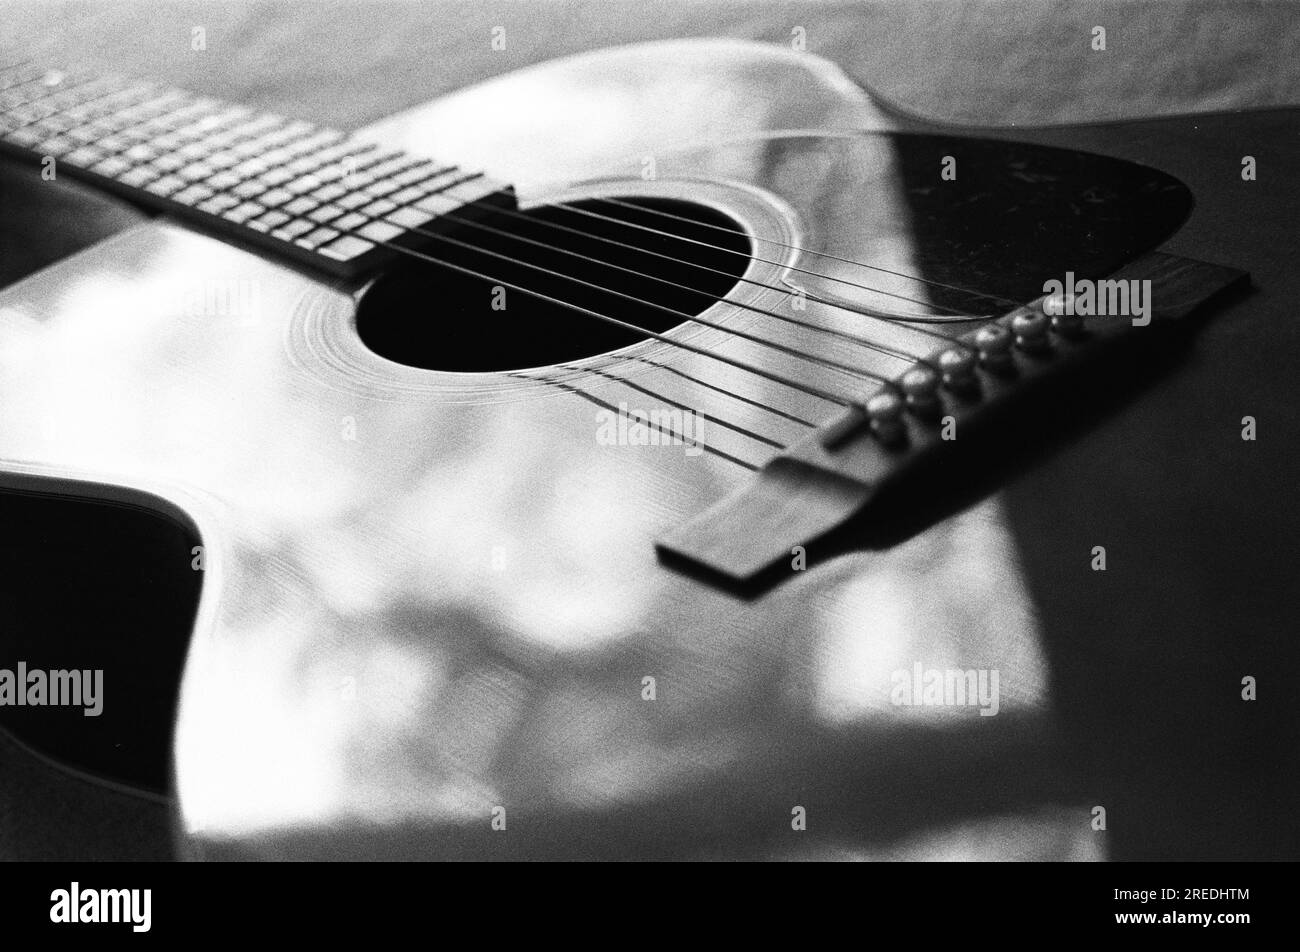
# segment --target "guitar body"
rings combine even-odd
[[[1293,775],[1274,759],[1295,731],[1240,701],[1241,677],[1282,676],[1296,652],[1282,640],[1297,518],[1285,494],[1297,434],[1285,375],[1295,364],[1296,117],[1293,111],[1167,119],[1122,126],[950,134],[883,114],[827,63],[745,44],[680,43],[628,48],[534,68],[395,117],[368,131],[393,146],[463,157],[518,185],[521,208],[604,197],[700,203],[766,240],[709,321],[616,349],[480,372],[407,366],[366,346],[366,322],[424,322],[433,361],[494,319],[503,337],[525,333],[522,297],[468,309],[429,284],[327,281],[160,218],[139,223],[0,292],[0,485],[12,493],[69,496],[154,512],[197,540],[202,593],[185,652],[172,742],[177,838],[184,855],[209,858],[746,857],[952,855],[935,826],[978,855],[980,836],[1018,854],[1094,858],[1294,855]],[[1254,288],[1201,325],[1191,345],[1130,375],[1060,393],[1060,426],[1035,430],[998,476],[958,475],[907,513],[886,513],[888,544],[868,525],[851,551],[809,550],[784,580],[757,594],[738,594],[659,563],[654,540],[754,478],[755,469],[834,412],[834,404],[673,346],[679,340],[833,390],[855,381],[727,334],[731,328],[891,374],[889,357],[818,338],[752,310],[785,308],[792,274],[809,297],[801,319],[919,347],[921,331],[829,307],[831,301],[876,308],[897,279],[846,262],[883,262],[901,274],[933,266],[922,210],[945,155],[956,155],[958,184],[1016,156],[1063,174],[1086,175],[1049,146],[1104,155],[1119,207],[1079,227],[1053,210],[1039,213],[1043,234],[1011,244],[974,194],[965,233],[987,236],[967,278],[1008,296],[1084,257],[1113,267],[1151,246],[1251,271]],[[914,668],[997,671],[998,711],[896,704],[896,673]],[[611,411],[670,404],[699,410],[702,445],[643,445],[607,429]],[[107,671],[105,706],[129,705]],[[1258,157],[1258,181],[1241,180],[1242,155]],[[1107,807],[1111,833],[1092,829],[1093,806]],[[1258,419],[1259,440],[1241,440],[1245,415]],[[1096,545],[1108,551],[1106,572],[1089,569]],[[809,829],[791,833],[797,806]]]

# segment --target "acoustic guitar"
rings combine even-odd
[[[490,81],[347,134],[128,77],[82,75],[11,57],[0,75],[0,142],[11,283],[0,292],[0,483],[6,528],[3,666],[14,672],[0,718],[18,740],[72,772],[171,803],[178,853],[195,858],[760,858],[967,855],[1232,858],[1294,855],[1295,727],[1278,706],[1294,669],[1294,424],[1296,112],[1279,110],[1033,130],[946,129],[883,106],[815,55],[740,41],[683,41],[626,47],[560,60]],[[89,225],[56,261],[25,249],[70,212]]]

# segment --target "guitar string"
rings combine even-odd
[[[838,281],[842,284],[875,294],[882,294],[924,307],[931,307],[930,303],[914,298],[910,298],[905,294],[898,294],[868,285],[860,285],[845,278],[836,277],[831,274],[823,274],[819,272],[809,271],[805,268],[798,268],[765,258],[761,258],[757,255],[745,255],[745,252],[700,241],[696,238],[687,238],[681,235],[660,229],[625,221],[621,218],[615,218],[569,204],[558,204],[551,207],[605,221],[611,221],[617,224],[626,224],[633,228],[670,238],[674,238],[716,251],[723,251],[733,255],[743,255],[747,258],[752,258],[756,261],[761,261],[765,264],[773,264],[817,278],[821,278],[825,281]],[[891,316],[887,317],[845,306],[840,303],[840,308],[880,320],[886,320],[890,323],[898,323],[905,324],[915,320],[921,323],[961,323],[961,321],[986,320],[993,315],[981,315],[951,308],[952,315],[920,315],[916,317],[902,316]],[[909,274],[899,274],[908,280],[934,284],[924,278],[914,277]],[[863,268],[870,268],[871,265],[859,263],[859,261],[850,261],[850,264],[856,264]],[[975,294],[975,291],[969,291],[960,288],[966,294]],[[793,248],[797,251],[805,252],[807,248]]]
[[[590,263],[628,273],[632,275],[702,296],[715,303],[725,301],[735,306],[813,331],[823,333],[843,339],[893,358],[911,363],[919,361],[929,363],[925,357],[837,329],[807,322],[760,307],[711,294],[707,291],[565,248],[552,245],[451,213],[446,213],[440,217],[503,237],[574,257]],[[782,290],[752,279],[734,276],[729,272],[700,265],[694,265],[704,270],[735,280],[774,290]],[[421,235],[437,235],[417,227],[410,230]],[[951,345],[953,339],[944,335],[930,334]]]
[[[633,229],[642,230],[698,245],[714,250],[739,255],[766,263],[777,265],[782,264],[732,249],[710,244],[621,219],[617,219],[566,204],[557,204],[550,207],[566,211],[612,222]],[[990,300],[1005,301],[1007,300],[970,289],[962,288],[933,280],[904,274],[900,272],[878,266],[852,261],[834,256],[799,248],[769,239],[753,236],[758,240],[776,244],[804,254],[811,254],[831,258],[861,267],[895,275],[904,279],[946,288]],[[829,305],[874,319],[886,321],[892,323],[969,321],[982,318],[986,316],[964,313],[949,315],[919,316],[903,316],[895,315],[888,317],[867,313],[860,310],[832,302],[822,302]],[[703,267],[695,263],[673,258],[598,236],[551,222],[539,222],[536,218],[511,210],[499,209],[509,215],[525,218],[545,226],[575,233],[660,257],[693,267]],[[928,303],[908,296],[860,284],[830,275],[826,275],[793,266],[785,266],[792,270],[812,276],[845,284],[866,291],[892,297],[922,306],[929,306]],[[89,74],[74,74],[72,84],[63,83],[51,88],[33,101],[38,101],[94,81],[94,77]],[[599,201],[644,211],[664,217],[687,221],[691,220],[655,209],[644,208],[614,199],[596,199]],[[820,330],[841,336],[873,349],[882,349],[873,342],[810,324],[793,321],[810,329]],[[796,293],[786,288],[780,288],[741,278],[747,281],[792,296]],[[107,98],[123,90],[111,89],[100,96],[93,97],[92,102]],[[719,230],[729,230],[716,225],[695,222],[695,224]],[[916,360],[921,359],[919,355],[909,355],[900,359]],[[948,342],[952,339],[936,334],[930,335]],[[779,319],[793,320],[768,312],[763,312]],[[922,328],[911,328],[915,331],[924,332]],[[724,274],[716,269],[704,269]],[[468,221],[448,215],[457,220]],[[35,82],[38,77],[27,82]]]
[[[667,313],[684,321],[690,321],[815,364],[854,376],[864,377],[882,383],[891,383],[891,377],[870,371],[826,357],[817,357],[794,348],[690,314],[579,278],[468,243],[436,232],[420,231],[420,235],[483,254],[557,278],[577,284]],[[635,325],[629,325],[634,329],[640,329]]]
[[[625,359],[649,365],[663,371],[685,379],[696,385],[715,391],[737,401],[745,403],[792,422],[806,428],[815,428],[818,424],[794,414],[766,404],[694,376],[667,364],[644,357],[628,355]]]
[[[664,311],[687,320],[693,320],[697,323],[746,339],[761,346],[767,346],[792,356],[835,369],[853,376],[859,376],[885,383],[889,382],[888,378],[864,369],[830,359],[818,358],[790,347],[772,342],[737,330],[725,328],[714,323],[689,314],[648,301],[642,301],[630,295],[610,289],[601,287],[595,284],[523,261],[519,261],[486,249],[477,248],[464,242],[444,236],[418,229],[413,229],[418,233],[486,254],[522,265],[529,268],[561,279],[570,281],[629,300]],[[927,363],[922,356],[905,352],[831,328],[826,328],[800,321],[774,312],[748,305],[740,304],[740,306],[807,329],[831,334],[897,359],[908,361],[919,361]],[[569,206],[551,206],[613,222],[622,226],[636,228],[717,250],[743,255],[744,253],[731,249],[710,245],[677,235],[629,222],[589,212]],[[551,249],[582,258],[587,261],[630,272],[650,280],[655,280],[702,296],[713,297],[701,290],[638,272],[601,260],[578,254],[567,249]],[[544,247],[549,247],[543,243],[512,235],[479,223],[460,218],[459,216],[449,215],[448,217],[501,234]],[[940,339],[947,343],[952,343],[951,338],[941,335],[931,333],[930,336]],[[644,249],[637,249],[633,246],[628,246],[620,242],[612,242],[639,251],[655,254]],[[920,304],[924,303],[901,295],[891,295]],[[543,224],[569,231],[574,230],[550,223]],[[692,263],[669,258],[691,266]],[[972,319],[974,315],[967,315],[964,319]],[[756,258],[756,256],[744,255],[748,258]],[[586,235],[590,237],[600,238],[603,236],[596,236]],[[813,272],[804,271],[803,273],[813,274]],[[765,261],[766,259],[759,258],[756,260]],[[722,298],[711,298],[716,301]],[[67,91],[66,85],[62,91]],[[536,223],[535,218],[529,218]],[[880,292],[888,295],[890,292]],[[112,91],[107,94],[112,96]],[[793,270],[804,270],[796,268]],[[732,302],[738,304],[741,302]],[[877,319],[888,320],[884,318]]]
[[[681,342],[668,339],[662,335],[630,323],[611,318],[559,299],[551,297],[513,283],[497,281],[487,275],[424,255],[402,247],[383,242],[394,250],[456,270],[472,276],[507,286],[584,315],[608,322],[678,347],[693,351],[703,356],[712,358],[801,391],[840,405],[849,402],[834,394],[816,387],[800,383],[731,358],[727,358]],[[698,380],[683,372],[643,358],[636,358],[642,362],[668,370],[680,376],[714,390],[727,394],[733,398],[752,405],[807,427],[815,426],[808,421],[762,403],[731,392],[711,384]],[[705,419],[710,419],[719,424],[774,447],[780,448],[781,444],[718,418],[700,414]],[[84,85],[75,81],[71,84],[61,84],[57,87],[52,87],[33,100],[33,102]],[[627,384],[633,388],[685,410],[699,412],[679,402],[671,400],[640,386]],[[708,451],[752,470],[756,468],[754,465],[717,450],[713,447],[705,446]],[[122,88],[112,88],[80,105],[84,106],[91,103],[110,98],[114,95],[122,92]],[[875,379],[886,379],[861,370],[843,366],[844,371],[854,375],[870,376]],[[565,389],[573,390],[607,408],[614,409],[609,405],[564,384]],[[3,71],[8,72],[30,60],[4,67]],[[701,294],[708,294],[693,288],[679,284],[678,287]],[[620,379],[609,374],[601,373],[608,379]],[[89,77],[76,77],[87,82],[94,81]],[[766,343],[759,339],[751,338],[757,343]],[[871,346],[871,342],[859,341],[867,346]],[[797,351],[789,350],[793,355],[800,356]],[[482,251],[471,246],[464,245],[472,250]],[[692,319],[690,315],[680,314],[687,319]],[[612,264],[592,259],[598,263]],[[803,325],[816,330],[813,325]],[[555,381],[545,381],[554,385]],[[804,355],[803,359],[812,359]],[[771,315],[778,318],[782,315]],[[562,278],[567,276],[557,275]]]
[[[598,397],[564,381],[551,379],[540,373],[534,376],[526,372],[516,371],[510,373],[509,376],[532,381],[538,381],[572,393],[602,408],[615,413],[620,412],[619,408]],[[761,467],[732,455],[705,442],[701,441],[697,443],[703,451],[738,465],[752,472],[757,472]]]
[[[892,348],[885,345],[830,328],[825,328],[806,322],[751,305],[743,304],[739,302],[733,302],[746,309],[755,311],[780,320],[815,331],[819,331],[836,336],[900,360],[913,361],[920,359],[918,355]],[[39,96],[33,101],[38,101],[61,92],[66,92],[73,86],[80,86],[83,79],[87,82],[93,82],[94,80],[85,76],[75,76],[71,84],[60,84],[60,88],[53,88]],[[536,242],[495,229],[467,219],[463,219],[458,216],[447,216],[458,221],[490,230],[508,237],[516,237],[522,240],[545,247],[544,243]],[[851,369],[846,365],[840,365],[839,369],[852,374],[868,376],[880,380],[886,379],[879,375],[875,375],[868,372],[856,369]],[[100,95],[92,98],[91,102],[106,98],[108,98],[123,91],[119,88],[111,88]],[[707,292],[684,285],[674,284],[679,289],[686,290],[707,297]],[[657,280],[662,283],[673,284],[666,279],[657,278],[651,275],[641,274],[639,276],[652,280]],[[610,262],[604,262],[587,256],[586,260],[597,263],[602,263],[610,267],[620,267]],[[791,353],[809,359],[814,359],[806,355],[802,355],[790,348]],[[555,248],[567,254],[578,254],[567,249]],[[708,269],[727,276],[732,277],[729,273],[720,271],[716,269]],[[691,262],[680,261],[679,263],[700,267]],[[758,282],[754,282],[750,279],[740,279],[747,280],[751,283],[757,283],[765,287],[771,287]],[[771,288],[789,294],[788,290],[780,288]],[[417,229],[413,229],[422,234],[433,234]],[[568,229],[563,226],[557,226],[567,231],[574,231],[574,229]],[[638,250],[634,246],[624,245],[633,250]],[[636,274],[632,269],[621,269]],[[535,217],[528,220],[536,222]],[[722,300],[720,297],[713,300]],[[943,338],[946,342],[949,338]],[[651,254],[656,253],[646,251]]]
[[[1006,303],[1015,303],[976,290],[963,288],[930,279],[913,276],[879,266],[853,261],[829,254],[796,247],[771,239],[754,236],[759,241],[780,246],[806,254],[829,258],[868,269],[891,274],[905,279],[959,291],[974,296]],[[582,209],[565,202],[550,207],[612,221],[630,227],[654,232],[714,249],[743,255],[735,250],[712,245],[619,219],[615,219]],[[25,105],[77,88],[96,80],[94,73],[74,72],[64,73],[65,81],[52,86]],[[646,208],[613,198],[599,198],[594,201],[635,209],[667,218],[690,222],[697,225],[717,230],[730,231],[722,226],[699,222],[656,209]],[[862,285],[841,278],[793,268],[809,275],[846,284],[867,291],[884,294],[924,306],[929,306],[925,302]],[[0,74],[6,73],[32,62],[30,58],[0,67]],[[42,77],[36,76],[16,85],[21,87],[39,81]],[[976,319],[981,315],[958,315],[964,319]],[[114,77],[98,77],[99,81],[108,81]],[[780,264],[759,258],[754,258],[765,263]],[[774,289],[790,293],[787,289]]]
[[[890,274],[904,279],[947,289],[992,301],[1013,306],[1017,303],[1006,298],[932,279],[909,275],[899,271],[826,253],[791,245],[762,236],[754,235],[755,240],[809,255],[835,260],[858,267]],[[703,242],[622,219],[617,219],[566,203],[558,203],[548,207],[609,221],[627,227],[651,232],[702,246],[714,250],[741,255],[746,253]],[[697,221],[658,209],[642,206],[612,197],[599,197],[591,200],[719,231],[734,232],[723,226]],[[923,306],[930,306],[926,302],[833,276],[792,267],[790,268],[817,278],[839,282],[866,291],[894,297]],[[38,101],[96,81],[94,74],[74,72],[63,75],[72,82],[61,82],[33,100]],[[879,317],[878,319],[901,322],[920,321],[933,319],[960,320],[984,319],[987,315],[959,313],[952,315]],[[29,59],[0,68],[0,73],[7,72],[33,61]],[[778,265],[782,264],[751,255],[745,255],[761,262]],[[123,90],[114,89],[90,102],[96,101]],[[33,77],[18,86],[38,81],[41,77]],[[770,288],[789,294],[794,293],[784,288]],[[98,81],[109,81],[115,77],[98,77]],[[542,223],[551,227],[565,227],[552,223]],[[842,305],[831,305],[850,310]]]
[[[1019,302],[997,295],[936,280],[909,275],[903,272],[846,258],[826,252],[811,250],[759,235],[751,235],[753,239],[759,242],[795,251],[801,254],[812,255],[871,270],[883,272],[908,280],[924,283],[995,302],[1000,306],[1016,307]],[[695,225],[712,230],[735,234],[734,230],[725,226],[699,221],[658,209],[611,197],[592,197],[589,201],[613,205]],[[578,210],[568,202],[557,207]]]
[[[672,345],[683,348],[720,361],[801,391],[806,392],[835,403],[845,404],[846,400],[820,388],[801,384],[795,381],[731,358],[727,358],[681,342],[669,339],[662,335],[634,324],[609,317],[560,299],[548,296],[516,284],[496,280],[487,275],[428,256],[418,254],[410,250],[385,242],[380,242],[401,252],[414,255],[436,264],[496,283],[505,285],[589,317],[611,323]],[[748,334],[723,327],[695,316],[648,301],[642,301],[632,296],[535,265],[527,262],[521,261],[444,236],[412,229],[422,234],[449,242],[472,251],[493,256],[561,279],[570,281],[647,306],[661,310],[679,317],[686,321],[692,321],[750,341],[761,346],[766,346],[810,362],[835,369],[852,376],[865,377],[893,386],[888,378],[863,369],[832,360],[820,359],[796,349],[777,344]],[[773,312],[746,305],[740,304],[740,306],[810,330],[828,333],[900,360],[928,363],[922,356],[896,350],[885,345],[830,328],[822,327],[804,322]],[[713,296],[699,289],[640,272],[600,259],[590,257],[562,248],[552,248],[546,244],[489,228],[492,231],[552,250],[578,257],[590,262],[630,273],[646,279],[653,280],[718,301],[725,300]],[[642,225],[632,222],[600,215],[566,205],[554,205],[553,207],[609,221],[624,227],[637,229],[692,243],[709,249],[741,255],[761,261],[767,260],[732,249],[720,247]],[[590,238],[625,247],[630,250],[662,257],[685,265],[700,268],[704,268],[696,263],[673,258],[600,236],[589,234],[551,222],[541,222],[529,216],[519,216],[528,218],[535,223],[565,231],[570,231]],[[857,284],[846,280],[798,268],[790,269],[857,287],[861,289],[901,299],[924,306],[928,306],[924,302],[898,294]],[[916,281],[950,288],[994,300],[1004,300],[993,296],[958,288],[935,281],[921,278],[915,278],[883,268],[862,264],[863,267],[894,274],[901,277]],[[741,397],[737,398],[787,418],[806,426],[813,426],[813,424],[772,407]],[[749,432],[741,427],[713,418],[715,422],[778,448],[780,444]],[[668,403],[686,409],[690,408],[638,386],[622,381],[627,385],[663,400]],[[97,96],[92,97],[92,102],[111,98],[122,91],[121,87],[112,88]],[[906,323],[911,318],[888,318],[871,314],[863,314],[870,318],[892,322],[896,320],[901,323]],[[793,296],[794,293],[785,288],[777,288],[747,279],[740,278],[755,284]],[[964,320],[978,319],[978,315],[963,315],[956,317],[938,318],[942,320]],[[447,217],[463,221],[469,224],[487,228],[480,223],[449,214]],[[944,335],[930,333],[928,335],[949,344],[953,343],[952,339]],[[52,95],[58,92],[67,92],[70,87],[62,84],[60,89],[52,89],[45,95]],[[681,218],[653,209],[640,209],[674,218]],[[734,280],[734,276],[727,272],[705,268],[719,274],[723,274]],[[825,303],[861,314],[862,312],[829,302]],[[620,379],[611,375],[602,373],[608,379]],[[741,461],[727,456],[735,462],[747,465]],[[914,331],[925,333],[921,328],[913,328]],[[708,384],[702,384],[713,389],[720,389]],[[707,225],[707,223],[694,222],[700,225]],[[629,204],[629,208],[640,208]],[[720,229],[720,226],[706,226]],[[766,240],[754,235],[759,240]],[[766,263],[779,264],[775,261]],[[689,375],[680,374],[690,379]],[[47,98],[43,95],[37,99]],[[710,418],[701,414],[706,420]],[[785,245],[788,249],[794,246]],[[74,86],[82,85],[74,82]],[[730,302],[736,305],[740,302]]]
[[[550,207],[614,223],[695,244],[709,249],[747,257],[762,262],[788,268],[813,277],[837,282],[870,292],[888,296],[926,307],[931,306],[928,302],[830,275],[788,265],[732,249],[689,238],[670,232],[600,214],[568,204],[560,203]],[[884,317],[841,305],[836,306],[870,317],[893,322],[956,322],[987,319],[993,315],[979,314],[957,311],[950,315],[893,316]],[[846,259],[838,259],[860,267],[887,272],[915,282],[951,288],[969,295],[995,299],[990,295],[970,289],[962,288]],[[810,250],[786,245],[799,253],[816,254]]]
[[[432,255],[386,241],[376,243],[404,255],[451,270],[469,277],[482,280],[511,289],[584,316],[603,322],[729,365],[772,381],[841,406],[847,406],[860,402],[854,398],[795,380],[735,358],[716,353],[691,343],[670,338],[664,334],[585,307],[516,283],[500,279],[476,270],[444,260]],[[693,321],[694,317],[687,316],[686,320]]]
[[[613,381],[677,408],[694,414],[707,421],[737,432],[755,441],[779,450],[785,449],[785,445],[778,441],[760,434],[740,425],[728,422],[703,412],[641,385],[625,379],[600,368],[591,368],[590,372],[605,379]],[[580,371],[584,369],[566,363],[556,365],[569,370]],[[676,436],[683,437],[682,433],[669,430]]]
[[[860,284],[844,279],[776,262],[743,252],[711,245],[619,219],[612,219],[569,206],[552,205],[547,207],[573,211],[605,219],[633,229],[647,231],[758,261],[805,274],[815,278],[839,282],[861,290],[897,299],[923,307],[931,307],[928,302],[901,294]],[[521,219],[553,229],[601,241],[689,266],[702,267],[694,263],[607,238],[593,235],[589,232],[553,222],[538,222],[535,216],[516,210],[495,207],[492,211],[514,219]],[[832,306],[872,319],[890,322],[911,321],[962,322],[987,319],[988,315],[959,313],[929,317],[923,315],[902,318],[886,317],[841,304],[833,304]],[[769,289],[788,294],[794,294],[788,289],[765,285]],[[918,332],[941,336],[920,328],[913,328]],[[917,281],[926,281],[920,278],[912,278]]]
[[[610,244],[640,254],[644,254],[726,277],[731,280],[741,281],[794,297],[798,296],[795,292],[744,277],[736,277],[733,273],[612,239],[538,219],[532,216],[514,212],[513,217],[521,218],[543,227],[555,228],[606,244]],[[837,329],[811,324],[769,311],[731,301],[730,303],[816,331],[840,337],[877,351],[911,362],[921,362],[933,367],[928,358],[922,354],[916,354],[906,350],[896,350],[878,342],[859,337]],[[622,267],[603,259],[594,259],[566,249],[522,237],[452,213],[443,213],[440,217],[489,231],[506,237],[528,242],[550,250],[582,257],[606,266],[630,272],[644,278],[670,284],[674,283],[655,276]],[[921,327],[910,327],[911,322],[925,320],[921,318],[896,319],[868,313],[842,304],[826,301],[827,306],[841,309],[858,316],[887,323],[908,323],[908,331],[929,337],[948,346],[962,346],[950,336]],[[426,231],[420,228],[409,229],[420,235],[436,236],[437,233]],[[985,319],[977,315],[960,317],[960,322]],[[679,284],[675,286],[704,295],[707,293]],[[937,318],[936,322],[953,323],[959,319]],[[752,257],[731,249],[717,248],[748,258]],[[609,220],[635,228],[633,223],[615,219]],[[874,291],[878,290],[859,285],[863,290]],[[724,301],[726,297],[716,297],[714,301]],[[925,304],[909,298],[903,298],[914,303]],[[660,232],[674,238],[680,236]],[[878,291],[885,295],[891,292]]]
[[[841,362],[822,359],[770,341],[724,327],[677,310],[562,273],[443,235],[418,229],[410,229],[416,233],[466,249],[471,252],[492,257],[558,278],[660,310],[677,316],[688,322],[692,321],[788,354],[815,364],[832,368],[853,376],[860,376],[875,380],[892,389],[897,385],[889,378]],[[629,329],[653,338],[726,363],[805,392],[810,392],[827,400],[844,405],[847,400],[818,388],[810,388],[790,379],[733,359],[673,340],[638,325],[616,319],[511,282],[502,281],[485,274],[388,242],[379,243],[427,262],[451,268],[465,274],[512,288],[584,315]],[[608,262],[529,240],[549,250],[571,253],[599,264],[623,270],[655,280],[654,276],[646,275]],[[717,418],[712,418],[718,424],[779,448],[783,448],[780,444],[758,436],[740,426]],[[808,427],[816,426],[768,405],[742,398],[754,405]],[[684,409],[693,409],[673,400],[623,380],[622,383]],[[674,285],[716,300],[721,300],[689,286]],[[948,344],[960,345],[947,336],[930,333]],[[928,360],[910,355],[907,359],[933,366]],[[622,379],[597,370],[600,375],[609,379]],[[450,214],[449,216],[473,225],[477,223]],[[850,337],[851,340],[871,346],[870,342]],[[784,316],[766,312],[779,319]],[[813,326],[813,330],[827,330]],[[499,233],[500,229],[489,229]],[[849,398],[848,403],[856,402]]]

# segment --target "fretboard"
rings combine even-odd
[[[48,70],[25,64],[0,69],[0,149],[79,177],[180,218],[197,227],[233,237],[308,266],[346,277],[374,271],[402,254],[401,248],[417,248],[460,223],[515,204],[512,188],[475,171],[382,147],[311,123],[295,121],[169,87],[123,77],[93,77]]]

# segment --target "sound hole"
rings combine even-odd
[[[363,296],[357,319],[361,339],[374,352],[397,363],[428,369],[465,372],[505,371],[556,364],[611,351],[645,340],[645,336],[508,287],[513,284],[661,334],[700,312],[732,289],[748,264],[751,243],[733,219],[709,207],[687,202],[655,199],[620,200],[620,205],[594,199],[534,209],[521,216],[497,216],[487,222],[508,236],[463,224],[451,236],[475,246],[473,250],[433,239],[424,252],[488,276],[491,280],[470,277],[448,268],[412,259],[378,279]]]

